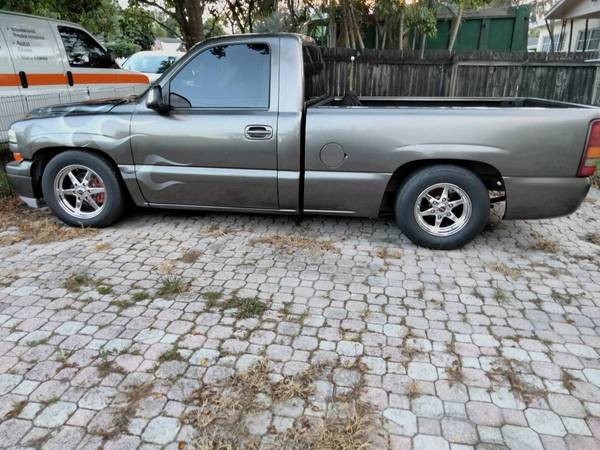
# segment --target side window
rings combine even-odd
[[[70,66],[75,67],[98,68],[115,68],[115,65],[108,53],[87,33],[80,29],[64,26],[58,26],[58,30],[65,48]]]
[[[172,80],[170,86],[170,102],[175,107],[214,108],[244,108],[265,109],[269,108],[270,76],[270,48],[265,44],[235,44],[213,47],[202,52],[187,64],[183,68]]]

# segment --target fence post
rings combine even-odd
[[[355,79],[355,57],[353,54],[350,58],[350,66],[349,77],[348,88],[345,92],[354,91]]]
[[[450,72],[450,77],[448,89],[445,95],[448,97],[455,97],[457,88],[458,77],[459,59],[458,55],[455,51],[452,56]]]
[[[592,94],[590,99],[590,103],[597,106],[600,100],[598,97],[599,86],[600,80],[600,64],[596,64],[595,69],[594,80],[592,88]]]

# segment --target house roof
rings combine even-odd
[[[545,16],[546,19],[551,20],[568,19],[591,18],[600,18],[600,1],[596,0],[561,0],[553,6]]]

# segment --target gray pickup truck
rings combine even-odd
[[[437,249],[458,248],[473,239],[486,226],[492,201],[506,199],[505,219],[537,219],[572,214],[586,196],[600,150],[600,109],[532,98],[398,98],[359,97],[351,93],[340,99],[322,91],[323,64],[319,49],[303,36],[290,34],[232,35],[208,40],[196,46],[139,97],[47,107],[33,112],[29,117],[12,125],[8,139],[16,160],[6,167],[14,189],[29,205],[36,206],[41,198],[67,224],[101,227],[110,225],[122,215],[129,200],[144,207],[292,214],[323,214],[369,217],[393,213],[402,231],[416,244]]]

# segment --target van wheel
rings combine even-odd
[[[45,202],[58,217],[67,224],[75,226],[104,227],[113,223],[122,215],[124,207],[124,194],[116,171],[105,159],[83,151],[67,151],[57,155],[47,164],[42,177],[42,190]]]
[[[439,165],[424,168],[413,173],[401,186],[398,192],[395,205],[395,214],[397,223],[405,235],[416,244],[428,248],[446,250],[460,248],[475,238],[483,229],[489,218],[490,204],[488,190],[480,179],[472,172],[461,167],[449,165]]]

